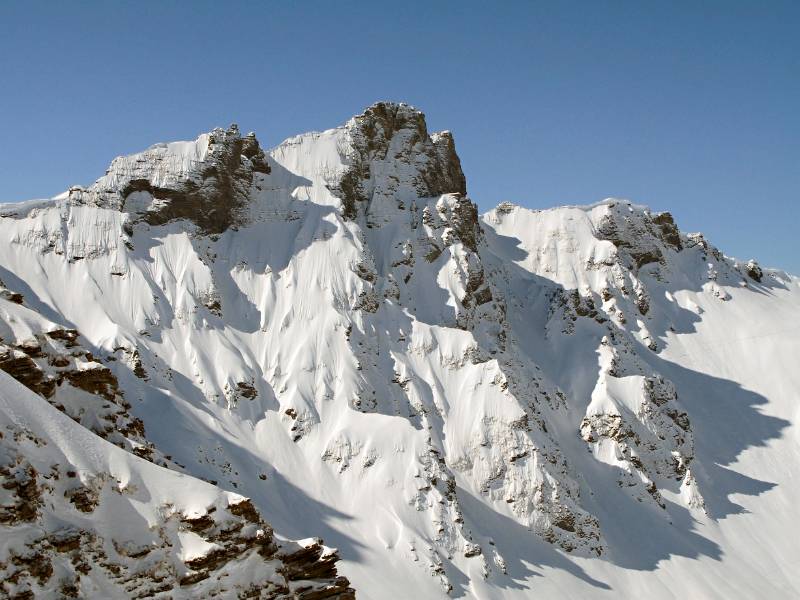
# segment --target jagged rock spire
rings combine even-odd
[[[355,218],[359,207],[366,207],[375,199],[394,197],[395,201],[402,203],[412,197],[433,197],[449,193],[466,195],[466,182],[456,150],[452,134],[447,132],[429,134],[424,114],[406,103],[377,102],[349,121],[345,127],[350,135],[351,149],[348,169],[330,187],[342,200],[344,213],[347,218]]]

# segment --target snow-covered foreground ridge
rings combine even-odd
[[[796,597],[800,592],[793,511],[800,501],[800,368],[800,279],[725,256],[699,234],[683,234],[669,215],[619,200],[537,212],[505,203],[481,217],[470,199],[451,133],[428,133],[423,114],[404,104],[378,103],[337,129],[293,137],[267,153],[235,127],[114,160],[107,173],[89,188],[73,188],[55,200],[0,206],[0,367],[40,397],[1,376],[3,439],[0,565],[4,572],[3,594],[108,596],[351,597],[350,584],[359,598],[689,597],[694,598]],[[102,558],[81,562],[60,550],[63,530],[83,548],[102,548]],[[33,512],[20,500],[39,489]],[[306,540],[307,552],[278,539]],[[310,537],[338,549],[338,558]]]

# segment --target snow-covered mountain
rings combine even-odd
[[[67,588],[84,597],[295,595],[308,598],[362,598],[689,597],[693,598],[796,597],[800,589],[792,511],[800,500],[800,368],[800,279],[725,256],[699,234],[682,233],[669,215],[619,200],[535,212],[506,202],[481,217],[469,197],[451,133],[428,133],[423,114],[406,104],[378,103],[337,129],[293,137],[267,153],[234,126],[116,160],[96,183],[53,199],[1,206],[0,367],[40,397],[0,375],[4,454],[0,568],[7,570],[3,593],[56,597]],[[62,530],[71,532],[69,548],[104,549],[87,567],[59,550]]]

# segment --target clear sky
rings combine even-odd
[[[406,100],[426,112],[430,130],[453,130],[472,196],[483,211],[506,199],[533,208],[593,202],[613,195],[672,212],[683,231],[701,231],[725,253],[800,272],[800,2],[775,0],[663,2],[637,1],[458,2],[234,1],[42,2],[0,1],[0,112],[4,139],[0,145],[0,201],[52,196],[73,184],[88,184],[102,174],[113,157],[142,149],[158,141],[193,138],[211,128],[237,122],[243,131],[255,130],[264,146],[273,146],[294,133],[337,126],[375,100]]]

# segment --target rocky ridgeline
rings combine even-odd
[[[641,498],[648,496],[664,509],[660,487],[674,488],[678,481],[680,496],[689,508],[704,509],[704,499],[690,468],[694,458],[694,439],[690,418],[680,403],[674,384],[653,369],[639,354],[643,350],[658,351],[658,343],[650,327],[659,327],[660,315],[651,315],[651,276],[656,282],[667,283],[675,276],[673,272],[679,254],[693,252],[698,246],[698,235],[681,235],[670,213],[653,213],[625,202],[608,202],[608,213],[600,219],[596,230],[599,238],[613,243],[618,251],[608,265],[599,267],[609,271],[608,284],[600,290],[600,299],[590,294],[580,300],[591,306],[591,312],[607,331],[600,348],[600,371],[592,402],[580,426],[581,436],[599,454],[603,454],[602,444],[611,443],[623,469],[619,484]],[[638,393],[622,402],[609,402],[608,391],[615,381],[630,378],[639,379]],[[700,258],[701,263],[707,262],[710,255],[727,277],[737,279],[743,277],[738,265],[729,263],[718,251],[706,245]],[[604,408],[597,410],[598,399]],[[640,273],[643,269],[648,274],[644,278]]]
[[[391,382],[387,382],[386,349],[369,332],[384,325],[391,304],[415,314],[421,296],[441,285],[437,273],[448,273],[449,297],[442,297],[442,306],[425,306],[439,311],[438,326],[465,331],[465,341],[461,357],[438,357],[434,348],[421,350],[421,354],[441,368],[459,370],[467,377],[491,361],[496,367],[496,391],[510,409],[507,415],[493,414],[480,419],[467,443],[454,451],[430,440],[428,452],[417,456],[422,481],[411,503],[429,514],[436,533],[436,548],[426,551],[431,573],[448,589],[447,564],[458,554],[480,563],[487,578],[505,562],[499,550],[476,542],[464,517],[455,480],[459,471],[490,501],[507,506],[518,521],[560,548],[583,555],[600,555],[604,548],[598,520],[581,507],[580,491],[573,471],[546,428],[552,412],[563,411],[563,393],[515,356],[516,346],[505,316],[505,300],[485,266],[486,245],[477,207],[469,198],[451,134],[428,134],[424,114],[404,104],[378,103],[337,130],[345,170],[327,178],[327,188],[341,201],[342,216],[361,225],[355,232],[363,250],[353,269],[362,287],[346,335],[358,363],[359,391],[351,406],[359,411],[406,415],[416,426],[433,431],[432,439],[443,439],[447,413],[442,407],[424,400],[429,383],[414,375],[413,370],[395,369]],[[390,351],[405,355],[410,351],[404,332],[398,331]],[[327,450],[324,456],[341,456],[339,446]],[[340,444],[351,449],[355,441]]]
[[[133,220],[141,219],[154,226],[181,219],[193,222],[205,233],[220,233],[241,223],[255,181],[271,171],[265,156],[253,132],[242,138],[235,123],[225,130],[219,128],[201,136],[194,142],[155,145],[142,153],[115,159],[104,176],[87,189],[77,187],[70,189],[68,202],[79,205],[86,204],[120,210],[132,215]]]

